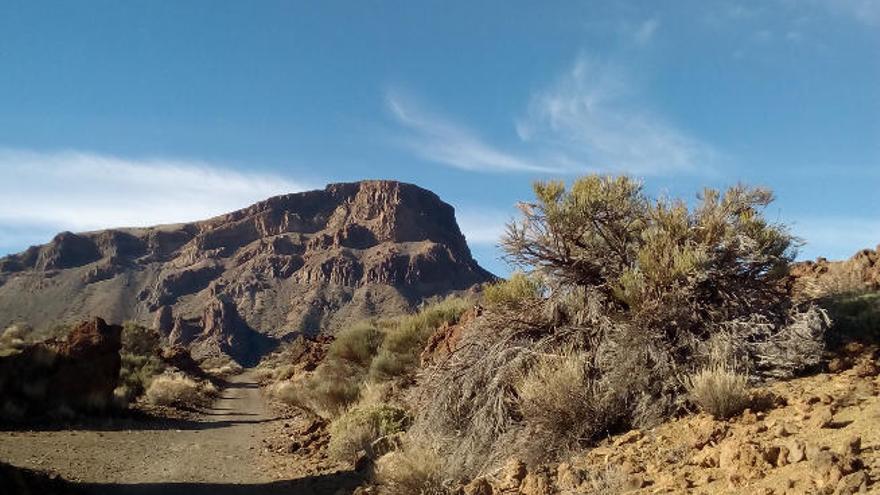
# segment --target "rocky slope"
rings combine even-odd
[[[704,414],[690,415],[669,421],[649,430],[633,430],[607,439],[594,448],[559,464],[528,467],[518,459],[510,459],[502,469],[471,481],[461,492],[468,495],[562,495],[586,493],[681,494],[754,494],[775,495],[880,493],[880,434],[877,429],[880,419],[880,363],[877,350],[853,344],[828,373],[772,384],[754,391],[754,407],[729,420],[718,420]]]
[[[475,262],[457,225],[453,208],[430,192],[413,185],[389,181],[332,184],[321,190],[278,196],[234,212],[200,222],[144,228],[127,228],[77,234],[67,232],[57,235],[52,242],[0,259],[0,328],[19,321],[41,328],[97,315],[111,321],[133,320],[156,327],[174,344],[187,345],[197,357],[227,353],[243,363],[251,362],[278,341],[295,335],[331,332],[350,321],[377,314],[399,312],[413,307],[426,298],[469,289],[494,277]]]

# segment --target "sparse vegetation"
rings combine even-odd
[[[483,294],[483,301],[488,307],[515,309],[522,308],[524,304],[538,300],[542,297],[544,290],[543,286],[536,276],[532,275],[527,275],[522,272],[515,272],[509,279],[497,282],[486,287]]]
[[[338,460],[353,461],[360,450],[367,450],[374,441],[384,436],[404,431],[408,425],[409,418],[406,412],[401,408],[388,405],[374,405],[370,406],[351,408],[332,422],[330,427],[331,439],[329,445],[329,454]]]
[[[404,450],[393,452],[381,458],[377,464],[375,479],[380,488],[383,495],[449,495],[454,492],[444,484],[444,472],[442,460],[437,454],[430,450],[416,447],[409,447]]]
[[[332,418],[341,414],[358,401],[368,384],[396,380],[408,380],[417,367],[419,355],[430,335],[443,324],[454,323],[471,304],[461,299],[450,298],[426,307],[417,313],[377,323],[362,322],[339,332],[330,346],[326,357],[314,371],[299,377],[292,376],[293,369],[286,370],[282,367],[274,368],[271,378],[280,382],[270,387],[270,391],[280,400],[312,411],[326,418]]]
[[[701,410],[708,413],[717,418],[724,419],[729,418],[743,411],[749,405],[749,389],[746,376],[736,372],[723,365],[715,365],[703,369],[691,376],[688,380],[687,386],[693,401],[699,406]]]
[[[159,356],[160,337],[156,332],[132,322],[127,322],[123,325],[122,340],[122,348],[120,352],[122,364],[120,371],[119,384],[114,393],[117,403],[124,406],[141,396],[150,386],[153,379],[165,370],[165,366]]]
[[[217,389],[209,382],[205,381],[201,382],[195,380],[180,373],[165,373],[152,379],[145,395],[148,402],[154,405],[180,408],[185,409],[194,409],[210,405],[217,393]]]

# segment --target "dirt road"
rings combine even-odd
[[[211,410],[195,421],[171,422],[120,420],[96,427],[55,431],[32,431],[0,432],[0,459],[18,466],[54,472],[69,480],[77,482],[84,493],[107,494],[250,494],[349,493],[356,478],[351,472],[297,479],[290,479],[276,469],[271,457],[275,454],[262,450],[261,439],[270,423],[278,420],[271,415],[262,398],[258,385],[248,372],[233,378]]]

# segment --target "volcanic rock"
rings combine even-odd
[[[454,209],[430,192],[413,185],[390,181],[368,181],[327,185],[325,189],[275,197],[234,212],[203,221],[146,228],[124,228],[96,232],[59,234],[48,244],[0,259],[0,328],[21,320],[39,329],[96,315],[114,321],[131,320],[156,329],[173,344],[189,346],[196,358],[225,353],[242,363],[253,361],[279,341],[287,341],[299,335],[331,334],[337,329],[362,318],[411,310],[428,298],[469,290],[495,278],[476,263],[456,222]]]
[[[28,346],[19,353],[0,358],[0,395],[4,411],[15,412],[22,417],[65,409],[100,409],[109,404],[113,397],[113,392],[117,385],[121,364],[120,352],[122,327],[106,324],[100,317],[76,326],[64,340],[52,340]]]

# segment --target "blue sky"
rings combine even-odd
[[[456,207],[459,220],[480,263],[499,274],[508,272],[494,244],[517,201],[531,198],[530,182],[544,178],[572,179],[589,172],[627,173],[643,179],[649,192],[693,198],[703,186],[723,187],[740,181],[772,187],[779,197],[767,215],[790,224],[807,242],[800,257],[845,257],[880,240],[880,0],[770,0],[751,2],[488,2],[334,2],[102,1],[54,2],[3,0],[0,4],[0,255],[48,241],[55,232],[194,220],[234,209],[275,194],[365,178],[394,178],[428,187]]]

